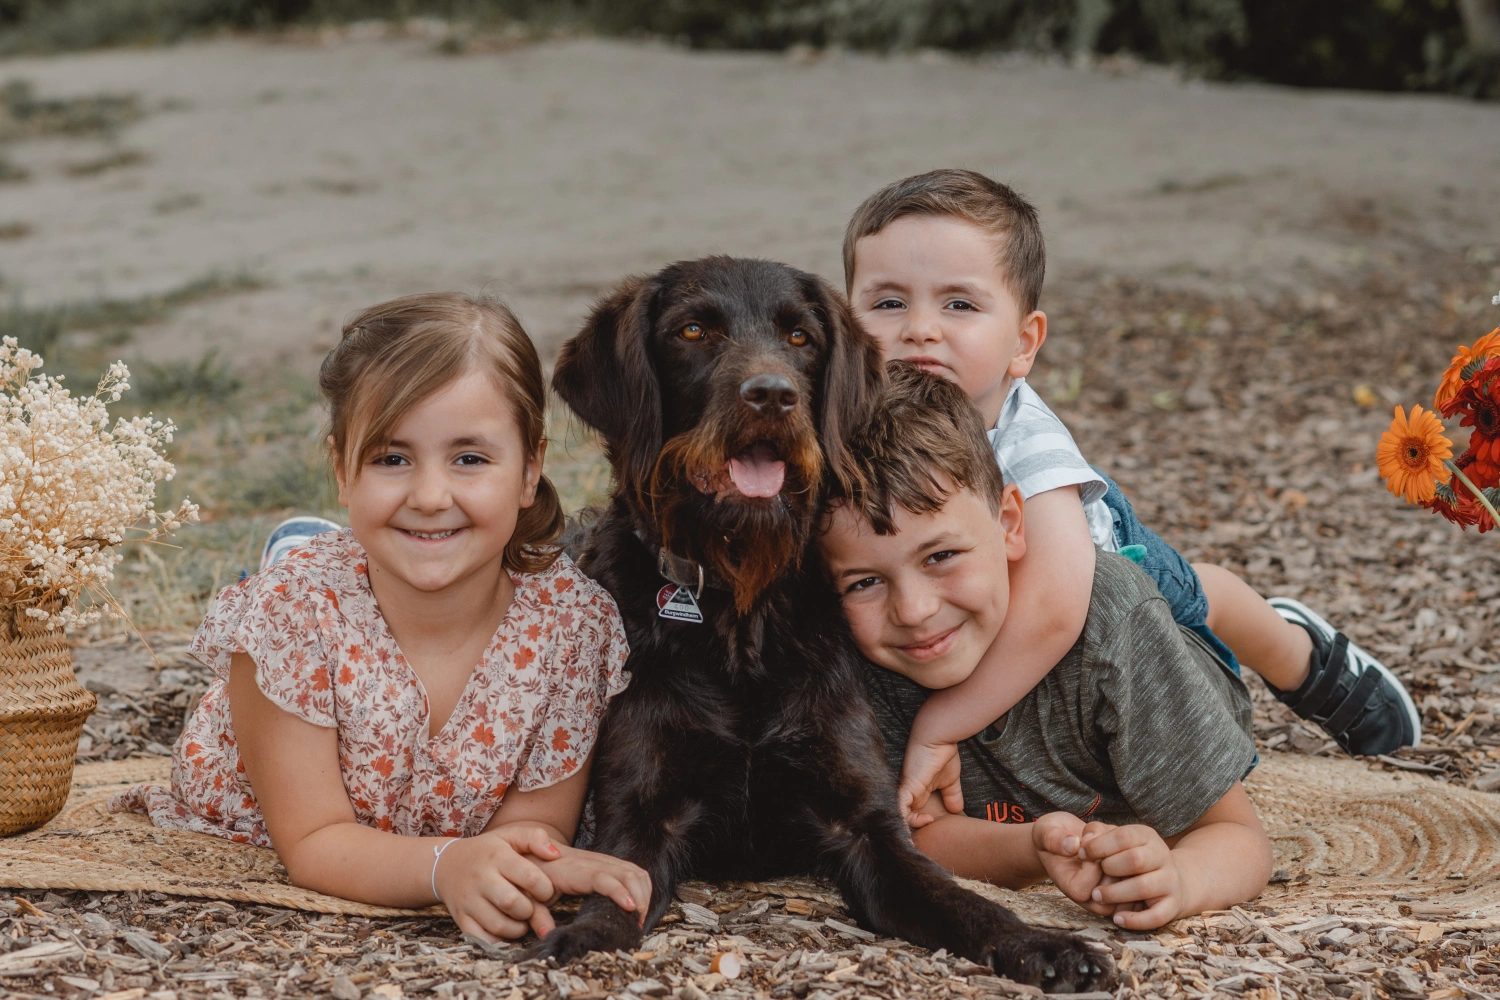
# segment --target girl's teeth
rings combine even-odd
[[[430,540],[446,538],[454,534],[457,529],[451,529],[447,531],[435,533],[427,533],[412,531],[411,534],[419,538]]]

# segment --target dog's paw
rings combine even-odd
[[[989,963],[998,974],[1018,982],[1039,987],[1049,993],[1078,993],[1112,989],[1114,980],[1112,956],[1091,947],[1089,943],[1072,935],[1028,927],[1024,932],[1011,935],[997,945],[989,957]]]
[[[611,905],[612,912],[599,910],[581,913],[571,922],[557,926],[534,948],[531,957],[538,959],[555,958],[559,964],[565,965],[595,951],[610,953],[620,949],[630,950],[639,942],[641,935],[635,916]]]

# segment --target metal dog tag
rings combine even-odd
[[[657,601],[659,608],[659,617],[672,620],[700,623],[704,620],[699,606],[691,590],[685,586],[669,585],[661,588],[657,595]]]

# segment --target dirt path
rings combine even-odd
[[[188,307],[139,345],[157,356],[196,356],[210,345],[257,364],[286,351],[309,368],[350,309],[396,293],[446,287],[491,288],[511,299],[547,352],[574,327],[590,298],[624,273],[711,251],[772,256],[837,278],[841,228],[858,200],[888,179],[942,164],[970,165],[1013,183],[1042,207],[1057,278],[1109,272],[1241,288],[1309,287],[1396,244],[1447,250],[1500,245],[1500,107],[1444,98],[1332,93],[1180,83],[1164,71],[1084,72],[1025,59],[835,56],[808,61],[771,54],[695,54],[662,46],[576,41],[459,58],[437,54],[430,41],[351,38],[320,46],[238,41],[5,62],[0,75],[30,79],[44,95],[137,91],[148,114],[113,138],[15,144],[9,154],[33,179],[0,187],[0,221],[29,224],[32,236],[0,243],[4,292],[33,301],[131,295],[177,287],[208,272],[249,270],[267,281],[265,290]],[[74,175],[123,151],[125,165]]]

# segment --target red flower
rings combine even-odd
[[[373,761],[371,765],[373,769],[385,777],[390,777],[394,769],[394,762],[388,755],[381,755]]]
[[[342,665],[338,677],[340,685],[348,685],[352,683],[354,679],[354,674],[347,665]]]
[[[1474,514],[1478,505],[1472,502],[1472,495],[1468,496],[1468,504],[1463,501],[1468,492],[1457,479],[1453,479],[1450,484],[1439,484],[1432,499],[1420,502],[1420,506],[1430,509],[1466,530],[1467,526],[1476,523]]]
[[[325,665],[319,664],[314,670],[312,678],[312,686],[315,691],[327,691],[330,687],[330,680]]]
[[[1468,487],[1456,475],[1446,484],[1438,485],[1434,498],[1421,504],[1466,530],[1467,526],[1475,525],[1481,534],[1495,527],[1494,520]],[[1486,498],[1494,502],[1500,495],[1493,485],[1495,476],[1494,467],[1486,468],[1468,452],[1453,463],[1477,486],[1486,492]]]
[[[444,778],[434,786],[434,790],[437,795],[443,798],[452,798],[456,791],[456,787],[450,779]]]
[[[564,751],[570,748],[570,736],[567,728],[559,727],[554,732],[552,740],[552,748],[558,752]]]
[[[1463,415],[1459,425],[1473,428],[1469,450],[1478,461],[1491,465],[1500,465],[1500,357],[1492,357],[1479,362],[1473,362],[1463,370],[1469,373],[1456,393],[1444,402],[1442,409],[1444,416]]]
[[[355,644],[351,644],[347,650],[348,657],[355,663],[359,663],[363,661],[365,656],[362,646]]]
[[[202,746],[195,741],[190,741],[184,748],[184,753],[186,757],[190,759],[198,757],[203,751]]]
[[[530,665],[536,658],[536,654],[534,650],[529,647],[521,646],[516,653],[514,657],[514,664],[517,669],[524,669]]]
[[[478,742],[486,746],[493,746],[494,742],[494,732],[492,728],[481,723],[476,725],[471,734],[472,738]]]

